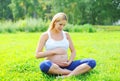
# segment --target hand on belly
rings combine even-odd
[[[54,63],[60,66],[64,64],[64,63],[68,61],[68,57],[67,54],[63,54],[65,55],[55,55],[47,57],[47,60],[50,60]]]
[[[50,56],[47,57],[47,60],[50,60],[54,63],[60,66],[66,66],[67,64],[68,59],[67,52],[65,49],[61,48],[57,48],[52,50],[54,53],[54,55]]]

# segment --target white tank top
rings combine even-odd
[[[62,31],[63,33],[63,39],[59,41],[57,41],[51,38],[50,32],[48,30],[48,40],[46,42],[45,46],[46,50],[51,50],[57,48],[64,48],[67,52],[67,50],[69,47],[69,42],[66,37],[66,35],[64,31]]]

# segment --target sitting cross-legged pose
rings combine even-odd
[[[45,73],[51,74],[55,74],[60,75],[64,77],[74,76],[79,74],[83,74],[83,73],[87,72],[92,69],[96,66],[96,61],[94,59],[88,58],[80,60],[74,60],[75,56],[76,56],[76,52],[71,38],[68,32],[63,31],[63,29],[65,25],[67,22],[67,17],[65,13],[57,13],[53,18],[47,31],[42,34],[39,41],[36,51],[36,58],[47,58],[42,62],[40,64],[40,70]],[[69,59],[68,56],[67,51],[69,47],[71,53]],[[43,50],[44,46],[46,50],[44,52]]]

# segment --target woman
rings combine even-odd
[[[41,58],[46,57],[46,60],[41,63],[40,66],[41,71],[45,73],[54,74],[62,75],[64,77],[74,76],[75,75],[82,74],[89,71],[90,70],[96,66],[96,64],[95,60],[91,59],[87,59],[79,60],[74,61],[74,60],[76,53],[71,39],[69,34],[67,32],[63,31],[63,29],[65,25],[67,22],[67,17],[65,13],[57,13],[53,18],[49,27],[48,31],[44,32],[41,36],[36,52],[36,58]],[[69,60],[68,57],[67,52],[68,48],[70,48],[71,54]],[[46,51],[43,51],[44,45],[46,49]]]

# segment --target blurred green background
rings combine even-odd
[[[78,32],[80,32],[82,28],[81,27],[85,28],[83,26],[83,25],[87,26],[87,27],[85,31],[95,32],[96,27],[99,30],[115,30],[119,31],[120,29],[119,24],[120,26],[120,1],[118,0],[0,0],[0,32],[16,32],[18,31],[31,32],[46,31],[53,16],[55,14],[59,12],[63,12],[67,14],[68,18],[68,22],[69,24],[65,29],[66,31],[71,31],[71,30],[68,30],[71,28],[72,30],[73,31]],[[110,25],[114,25],[113,27],[111,26],[110,28]],[[105,25],[101,27],[100,26],[100,25]],[[117,24],[117,28],[116,26]]]

